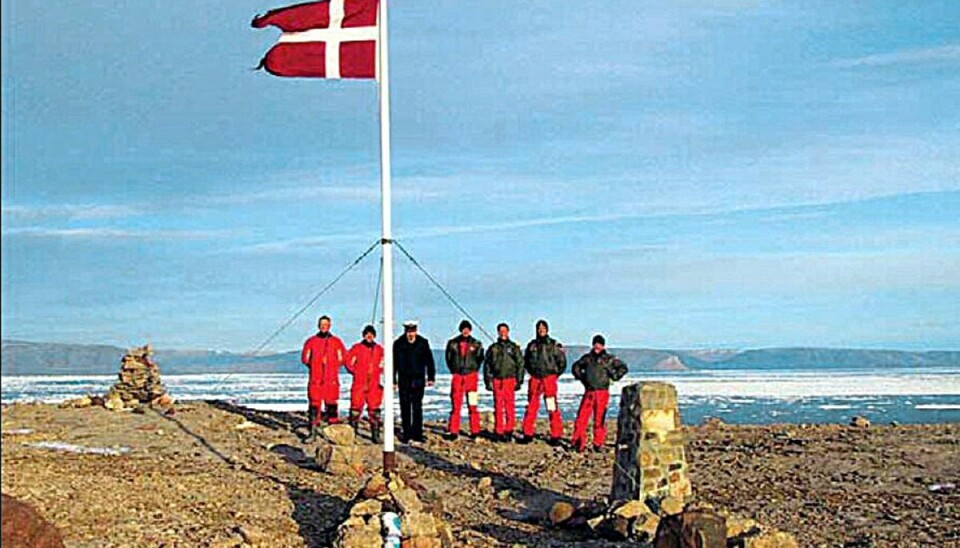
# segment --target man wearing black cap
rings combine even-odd
[[[524,374],[523,352],[519,346],[509,338],[510,329],[506,323],[501,323],[497,326],[498,340],[491,345],[486,353],[483,369],[485,388],[494,393],[495,434],[499,441],[512,441],[516,424],[515,393],[522,385]]]
[[[383,395],[382,375],[383,371],[384,353],[383,347],[376,342],[376,329],[371,325],[366,325],[362,332],[362,340],[351,347],[347,354],[345,366],[353,376],[349,419],[347,419],[356,432],[365,405],[366,407],[371,430],[372,442],[380,443],[381,421],[381,410]]]
[[[452,407],[448,427],[448,439],[452,440],[459,437],[461,422],[461,407],[466,396],[469,414],[471,437],[479,435],[481,427],[480,415],[478,410],[479,398],[478,389],[479,371],[484,359],[483,344],[472,336],[472,324],[467,320],[463,320],[459,326],[460,335],[449,340],[446,346],[445,357],[446,363],[452,375],[451,384],[451,397]]]
[[[571,442],[574,449],[581,452],[585,450],[587,441],[587,428],[592,415],[594,425],[593,434],[593,446],[595,451],[601,450],[605,442],[607,431],[605,425],[605,420],[609,399],[609,389],[611,382],[621,379],[627,372],[627,366],[622,361],[606,351],[604,337],[598,334],[593,337],[591,351],[584,355],[574,363],[572,370],[574,377],[582,382],[586,389],[579,409]]]
[[[393,343],[394,369],[394,384],[398,389],[401,411],[401,419],[403,432],[401,442],[406,443],[411,441],[426,442],[423,430],[422,403],[426,386],[433,386],[435,381],[435,362],[427,339],[418,335],[418,324],[412,320],[404,323],[404,334]]]
[[[558,377],[565,372],[567,363],[562,344],[549,336],[549,327],[546,320],[541,319],[536,322],[536,338],[528,343],[524,356],[525,369],[531,376],[528,389],[528,404],[523,423],[524,436],[519,442],[528,443],[533,439],[540,402],[540,397],[544,398],[550,422],[550,430],[551,444],[558,445],[563,435],[563,425],[561,412],[557,401]]]

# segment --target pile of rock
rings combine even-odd
[[[160,379],[160,368],[153,359],[153,348],[149,345],[132,348],[125,354],[120,362],[120,369],[119,378],[104,398],[103,406],[114,411],[120,411],[126,408],[134,408],[146,403],[160,405],[170,405],[174,401],[167,392],[167,388]]]
[[[554,503],[550,510],[548,518],[551,524],[564,527],[579,528],[585,526],[600,536],[612,540],[631,540],[639,542],[652,542],[655,537],[660,518],[649,506],[638,500],[615,504],[606,509],[589,506],[578,507],[569,502],[561,501]]]
[[[685,546],[681,541],[684,531],[692,531],[707,540],[706,548],[714,546],[728,548],[798,548],[798,543],[792,535],[760,524],[753,520],[715,510],[708,504],[691,503],[685,506],[673,497],[667,497],[658,505],[653,498],[643,502],[636,500],[618,502],[599,512],[587,507],[578,508],[567,502],[556,502],[550,510],[549,519],[555,525],[566,527],[578,527],[583,523],[598,536],[616,542],[630,541],[665,548]]]
[[[426,510],[416,490],[396,473],[386,475],[378,474],[371,478],[357,496],[346,520],[339,526],[334,546],[338,548],[363,548],[371,546],[391,546],[417,548],[445,548],[453,546],[454,540],[450,527]]]
[[[551,509],[548,518],[554,525],[568,527],[587,527],[598,535],[613,541],[632,541],[642,543],[655,543],[656,548],[670,548],[690,545],[691,539],[699,539],[703,547],[738,548],[796,548],[798,544],[792,535],[761,526],[754,521],[733,516],[714,510],[709,504],[694,504],[689,502],[692,496],[676,389],[670,383],[646,382],[627,386],[622,389],[611,497],[612,503],[605,507],[575,507],[567,502],[556,502]]]
[[[352,427],[346,424],[336,424],[323,427],[320,431],[321,439],[315,451],[316,463],[321,470],[328,473],[338,475],[359,477],[364,474],[365,466],[362,451],[356,442],[356,434]]]
[[[153,348],[149,345],[130,349],[120,362],[120,370],[119,379],[113,386],[107,394],[105,406],[109,409],[120,407],[135,407],[143,403],[160,403],[160,399],[167,395],[167,389],[160,380],[160,367],[153,360]]]
[[[118,380],[105,396],[90,395],[64,401],[59,406],[64,408],[104,407],[115,411],[130,410],[138,410],[142,404],[147,404],[168,407],[174,403],[174,399],[170,396],[161,380],[159,366],[152,360],[153,350],[150,345],[130,349],[122,358]]]

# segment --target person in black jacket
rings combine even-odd
[[[402,434],[401,442],[406,443],[411,441],[424,442],[422,403],[424,395],[425,387],[432,387],[435,382],[435,364],[428,340],[418,334],[417,322],[404,322],[405,333],[393,343],[394,370],[394,384],[398,391],[401,408]]]
[[[499,338],[487,350],[483,367],[485,388],[494,393],[495,436],[498,441],[512,441],[516,424],[515,393],[522,386],[524,375],[524,367],[523,352],[519,345],[512,341],[509,336],[509,326],[505,323],[500,323],[497,327]]]
[[[468,405],[470,427],[470,435],[474,438],[480,434],[481,426],[481,420],[478,408],[479,402],[478,384],[479,378],[479,371],[484,360],[484,352],[482,343],[472,336],[472,324],[467,320],[463,320],[459,326],[460,335],[449,340],[446,346],[445,355],[445,361],[452,376],[451,383],[451,413],[449,418],[447,439],[454,440],[459,437],[461,422],[461,409],[465,397]]]
[[[574,363],[572,370],[573,376],[585,386],[585,392],[578,413],[571,442],[574,449],[581,452],[585,450],[587,439],[587,428],[592,415],[594,424],[593,435],[593,446],[595,451],[602,450],[606,437],[605,419],[609,400],[609,389],[611,382],[621,379],[628,371],[626,364],[616,357],[606,352],[604,336],[598,334],[593,337],[591,351],[585,354]]]
[[[546,320],[540,319],[535,324],[536,338],[529,342],[524,353],[524,368],[530,375],[528,390],[528,402],[523,422],[523,435],[518,442],[529,443],[533,440],[541,397],[545,400],[550,426],[550,445],[560,445],[563,432],[563,423],[561,411],[557,401],[559,376],[565,372],[567,365],[565,352],[561,343],[549,336],[549,326]]]

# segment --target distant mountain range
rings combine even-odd
[[[950,366],[960,367],[960,351],[937,351],[919,352],[879,350],[819,348],[777,348],[746,350],[667,350],[623,348],[610,350],[627,362],[632,370],[661,370],[666,371],[752,369],[871,369],[897,367],[922,368]],[[126,349],[107,345],[90,345],[2,340],[2,375],[111,375],[116,373]],[[299,350],[253,356],[230,352],[163,349],[156,349],[156,360],[165,374],[216,373],[300,373]],[[588,348],[571,345],[566,349],[571,362]],[[441,351],[435,351],[439,371],[444,371]]]

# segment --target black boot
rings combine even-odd
[[[312,406],[308,408],[308,420],[310,429],[309,434],[304,440],[305,443],[310,443],[316,440],[317,429],[316,426],[317,421],[318,409]]]
[[[377,444],[381,443],[381,426],[382,420],[381,415],[381,411],[378,409],[370,412],[370,418],[371,436],[373,443]]]
[[[348,423],[353,429],[355,434],[358,433],[359,426],[359,422],[361,417],[361,410],[351,408],[348,419]]]
[[[340,423],[338,411],[338,406],[337,402],[332,404],[326,404],[327,420],[329,424],[336,424]]]

